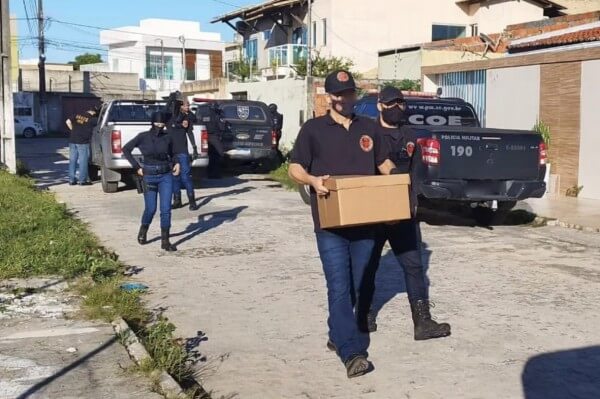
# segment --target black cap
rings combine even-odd
[[[338,70],[331,73],[326,77],[325,84],[325,91],[330,94],[335,94],[340,93],[344,91],[351,90],[356,90],[356,85],[353,77],[351,73],[347,71],[343,70]]]
[[[391,86],[385,86],[380,92],[378,98],[379,101],[384,103],[388,103],[399,100],[404,100],[404,97],[401,90],[395,87]]]
[[[151,120],[151,122],[152,124],[157,123],[162,123],[166,124],[167,123],[167,119],[165,113],[157,111],[157,112],[152,113]]]

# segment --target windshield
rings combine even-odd
[[[221,117],[227,121],[252,122],[267,122],[267,116],[265,112],[262,107],[255,105],[233,105],[220,105]]]
[[[164,110],[164,104],[116,104],[111,108],[108,120],[114,122],[150,122],[152,114],[155,112]]]

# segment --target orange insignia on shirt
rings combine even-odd
[[[368,135],[362,135],[360,139],[360,146],[362,150],[366,152],[370,152],[373,148],[373,139]]]
[[[337,75],[337,80],[340,82],[346,82],[349,80],[349,76],[346,72],[342,71],[339,71]]]

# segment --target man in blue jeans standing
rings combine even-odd
[[[66,120],[66,124],[69,129],[69,185],[91,185],[88,175],[88,164],[90,153],[90,142],[94,126],[97,124],[97,120],[98,108],[96,107],[83,113],[79,113]]]
[[[327,115],[307,121],[300,130],[292,153],[289,170],[290,177],[300,184],[309,184],[311,188],[311,205],[318,249],[327,283],[329,311],[328,323],[329,329],[329,348],[336,351],[344,364],[349,378],[358,377],[370,371],[373,366],[368,360],[369,335],[359,329],[356,309],[364,273],[369,261],[374,245],[374,229],[370,226],[330,229],[320,228],[316,196],[329,193],[323,182],[331,176],[340,175],[374,175],[378,169],[381,174],[395,173],[395,165],[388,158],[389,152],[375,133],[376,126],[373,121],[355,115],[353,111],[357,96],[354,79],[349,72],[341,70],[332,73],[326,79],[325,86],[331,111]]]

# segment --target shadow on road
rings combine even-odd
[[[198,205],[201,207],[206,205],[215,199],[220,198],[246,193],[255,189],[255,187],[246,187],[244,188],[231,190],[215,194],[204,196],[199,198]]]
[[[114,344],[117,340],[116,335],[109,340],[84,356],[78,359],[49,377],[48,377],[37,383],[18,396],[17,399],[24,399],[32,397],[38,397],[36,393],[56,380],[60,378],[83,364],[98,354]]]
[[[600,398],[600,346],[587,347],[543,354],[530,358],[525,365],[522,375],[523,390],[525,399],[583,399]]]
[[[435,206],[429,204],[424,206],[419,206],[418,217],[419,221],[434,226],[478,227],[492,230],[496,226],[520,226],[532,224],[535,220],[537,215],[525,209],[515,209],[509,212],[504,216],[488,224],[485,224],[477,221],[472,210],[469,206],[463,205]]]
[[[188,241],[203,233],[216,228],[225,223],[235,221],[241,212],[248,208],[247,206],[240,206],[230,210],[206,213],[198,216],[198,222],[189,224],[184,231],[170,235],[173,237],[185,236],[173,244],[176,246]]]
[[[30,170],[32,177],[36,179],[38,187],[44,189],[54,186],[68,183],[68,150],[66,150],[68,143],[67,139],[38,138],[30,140],[17,140],[17,158],[25,163]]]

